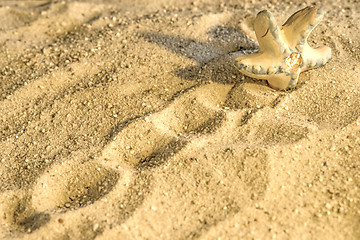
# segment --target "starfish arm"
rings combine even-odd
[[[267,74],[274,74],[280,72],[281,68],[281,63],[278,58],[274,58],[271,54],[261,52],[257,52],[252,54],[239,56],[239,57],[235,59],[235,64],[238,69],[243,73],[246,75],[253,77],[265,79]],[[264,77],[260,76],[264,75]]]
[[[271,53],[274,57],[280,56],[285,48],[283,42],[279,33],[279,29],[275,20],[272,14],[268,10],[263,10],[257,14],[256,18],[254,22],[254,28],[258,42],[260,47],[260,51],[267,52]]]
[[[292,72],[292,74],[290,76],[290,80],[288,84],[287,88],[294,88],[297,84],[299,78],[300,72],[301,74],[301,69],[297,69],[299,70]]]
[[[273,89],[284,90],[295,87],[297,83],[299,76],[300,71],[297,71],[290,75],[283,73],[274,75],[270,75],[267,80],[269,84]]]
[[[317,26],[321,19],[323,15],[321,8],[313,6],[314,7],[307,7],[294,13],[283,25],[282,28],[284,36],[288,43],[290,48],[294,48],[299,51],[306,42],[308,36],[313,29]]]
[[[331,48],[327,47],[328,46],[324,46],[314,49],[307,44],[304,46],[303,53],[303,57],[304,65],[302,66],[301,71],[306,71],[306,70],[322,66],[326,64],[329,60],[331,57]]]

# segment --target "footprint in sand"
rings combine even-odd
[[[193,135],[213,130],[207,127],[209,122],[216,123],[216,119],[220,116],[222,112],[220,107],[224,102],[231,86],[213,83],[189,90],[187,93],[179,97],[164,110],[141,119],[128,125],[125,129],[116,136],[113,142],[108,145],[104,150],[102,157],[106,160],[118,162],[126,162],[132,165],[135,165],[148,156],[152,155],[171,143],[175,141],[182,142],[190,140]],[[216,128],[217,124],[213,124],[212,127]]]
[[[154,160],[164,161],[185,146],[187,142],[200,134],[210,132],[218,127],[223,113],[221,108],[232,86],[212,83],[191,89],[179,96],[163,110],[153,114],[136,120],[123,129],[115,136],[113,141],[105,147],[101,155],[96,159],[82,163],[78,161],[65,161],[60,164],[53,166],[42,174],[37,181],[29,191],[15,192],[11,194],[7,193],[5,197],[1,198],[4,214],[0,219],[0,224],[20,230],[31,231],[40,227],[50,221],[55,221],[51,216],[61,216],[65,219],[67,214],[74,214],[79,210],[78,217],[82,219],[81,208],[91,208],[99,202],[104,196],[118,203],[123,202],[126,195],[127,188],[133,184],[137,169],[141,168]]]
[[[248,192],[259,198],[265,193],[267,185],[267,153],[257,148],[251,147],[273,139],[278,143],[284,143],[295,142],[307,135],[307,127],[290,123],[262,118],[262,111],[276,111],[273,107],[281,96],[276,92],[269,92],[260,85],[248,83],[243,83],[233,86],[229,84],[210,83],[188,89],[177,97],[163,110],[135,120],[122,129],[94,160],[86,161],[69,160],[53,166],[45,171],[29,191],[20,191],[8,192],[0,197],[4,213],[0,218],[0,224],[10,229],[15,229],[19,231],[32,231],[41,228],[44,235],[48,232],[47,223],[61,220],[63,226],[70,229],[77,228],[88,228],[91,224],[86,226],[80,222],[90,219],[94,219],[100,208],[105,214],[112,214],[115,210],[120,219],[126,219],[138,207],[133,205],[137,201],[133,201],[134,196],[142,195],[149,181],[139,179],[147,176],[139,172],[162,163],[185,147],[190,142],[201,145],[200,137],[207,134],[228,135],[240,129],[250,129],[245,135],[249,149],[243,152],[243,147],[239,148],[238,153],[233,156],[230,165],[235,163],[239,180],[249,186]],[[244,109],[259,109],[250,117],[251,121],[244,125]],[[266,126],[274,126],[274,121],[278,123],[279,131],[273,132],[273,128]],[[232,103],[230,112],[224,111],[222,107]],[[67,223],[69,218],[79,220],[75,223]],[[232,114],[237,123],[233,127],[231,118]],[[121,207],[114,209],[114,204]],[[139,204],[144,200],[143,195]],[[277,133],[278,138],[272,136]],[[264,114],[269,117],[273,114]]]
[[[54,167],[49,171],[41,176],[36,184],[32,193],[32,202],[33,206],[37,211],[42,212],[48,210],[60,208],[75,208],[89,204],[90,204],[107,194],[122,177],[119,172],[109,168],[107,168],[100,164],[91,161],[83,164],[76,164],[67,162],[63,164]]]

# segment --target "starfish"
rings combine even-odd
[[[307,39],[312,30],[318,25],[323,15],[322,10],[318,7],[312,7],[307,7],[294,13],[281,27],[278,27],[272,14],[266,10],[259,12],[256,17],[254,24],[254,28],[259,44],[260,48],[258,52],[252,54],[239,56],[235,60],[235,64],[242,73],[251,77],[261,79],[266,79],[272,88],[282,90],[295,87],[297,83],[300,73],[307,70],[324,65],[331,58],[331,48],[324,46],[315,49],[309,46]]]

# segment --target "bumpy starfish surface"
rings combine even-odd
[[[254,23],[254,27],[260,48],[258,52],[247,55],[243,55],[235,59],[235,64],[242,73],[251,77],[261,79],[266,79],[271,87],[280,90],[295,87],[300,73],[309,69],[324,65],[331,58],[331,48],[324,46],[314,49],[308,45],[307,40],[310,33],[319,23],[323,15],[321,9],[317,7],[307,7],[293,14],[281,27],[278,27],[273,16],[269,11],[265,10],[258,13]]]

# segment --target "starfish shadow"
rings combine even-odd
[[[230,53],[243,50],[253,52],[257,50],[258,46],[243,33],[232,27],[218,26],[220,25],[212,27],[208,33],[210,41],[204,42],[192,38],[188,38],[175,35],[168,35],[160,33],[148,32],[139,33],[145,40],[163,47],[172,52],[179,55],[184,56],[196,62],[197,64],[174,70],[174,74],[183,79],[201,82],[211,80],[215,82],[226,84],[242,81],[249,81],[253,82],[253,79],[246,76],[239,72],[233,63],[233,59]]]

